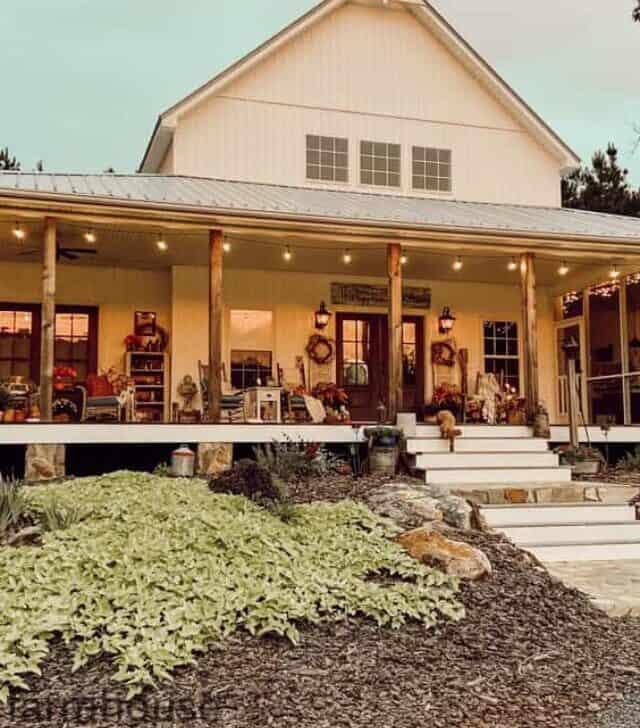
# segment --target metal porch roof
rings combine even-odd
[[[0,196],[110,204],[137,204],[141,207],[157,207],[218,214],[282,217],[323,222],[352,223],[458,231],[462,230],[489,233],[598,239],[618,239],[627,243],[640,240],[640,219],[620,216],[561,208],[467,202],[326,189],[295,187],[181,176],[100,174],[96,175],[0,172]]]

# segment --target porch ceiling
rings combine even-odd
[[[60,260],[59,265],[121,267],[139,269],[163,270],[177,265],[208,266],[208,234],[203,231],[174,231],[161,234],[168,246],[167,252],[160,252],[157,247],[161,228],[136,229],[113,225],[89,226],[62,222],[58,226],[58,241],[61,246],[96,251],[95,255],[81,255],[76,261]],[[384,245],[360,244],[348,248],[353,260],[349,265],[342,260],[346,247],[343,243],[292,235],[278,237],[255,234],[232,233],[225,236],[231,247],[224,260],[225,269],[249,269],[382,277],[387,275],[386,250]],[[476,250],[462,251],[463,269],[457,273],[452,266],[459,249],[452,246],[448,253],[439,248],[430,248],[426,242],[424,247],[405,247],[408,262],[404,270],[407,279],[428,281],[449,280],[519,284],[519,272],[507,270],[511,255],[489,250],[485,252]],[[19,242],[12,233],[16,220],[0,217],[0,260],[27,263],[40,263],[43,232],[43,224],[39,221],[21,221],[26,238]],[[537,267],[539,285],[554,286],[562,282],[557,273],[560,257],[539,257]],[[584,277],[603,263],[602,258],[566,257],[572,275]],[[90,229],[96,233],[96,244],[88,244],[83,236]],[[293,257],[289,263],[282,256],[286,246],[290,247]]]

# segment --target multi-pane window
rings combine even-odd
[[[450,150],[413,146],[413,189],[442,192],[452,192],[452,156]]]
[[[90,335],[90,317],[88,313],[80,312],[70,312],[68,313],[56,313],[55,320],[55,366],[70,367],[76,371],[77,380],[82,382],[86,380],[90,371],[89,339]]]
[[[400,187],[401,177],[401,148],[399,144],[384,143],[367,141],[361,141],[361,152],[360,175],[362,184],[392,187]]]
[[[307,179],[334,182],[348,182],[348,140],[344,138],[339,138],[311,135],[306,135]]]
[[[29,379],[32,375],[32,361],[34,345],[34,329],[33,312],[26,310],[0,310],[0,381],[13,376],[21,376]]]
[[[267,385],[272,376],[272,351],[265,351],[231,350],[231,386],[237,389],[243,389],[260,385]]]
[[[519,391],[520,386],[519,363],[518,326],[516,322],[502,321],[485,321],[483,334],[484,342],[484,368],[486,373],[492,373],[505,384]]]
[[[343,382],[345,386],[368,386],[370,382],[371,329],[370,322],[365,319],[350,319],[342,321],[342,352]]]

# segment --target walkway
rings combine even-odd
[[[640,616],[640,560],[580,562],[559,562],[546,565],[550,572],[569,586],[577,588],[589,595],[595,604],[613,616],[623,616],[631,612],[634,616]]]

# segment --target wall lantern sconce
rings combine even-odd
[[[327,309],[324,301],[322,301],[318,310],[314,313],[315,321],[315,325],[316,329],[321,330],[325,329],[329,323],[332,313]]]
[[[442,313],[438,319],[439,323],[439,333],[442,335],[446,335],[450,334],[454,326],[456,319],[452,314],[449,307],[444,307]]]

